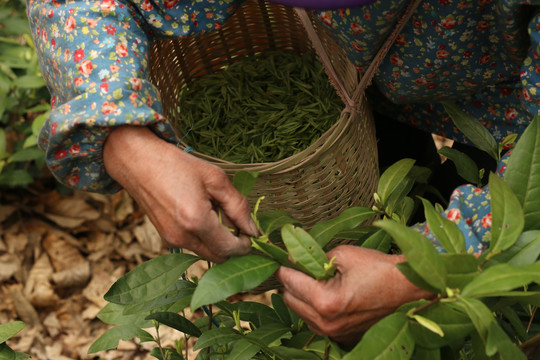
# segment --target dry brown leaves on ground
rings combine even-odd
[[[148,218],[138,208],[126,192],[121,192],[111,196],[78,192],[65,197],[54,191],[47,191],[30,195],[26,192],[5,192],[0,193],[0,325],[15,320],[23,320],[28,325],[17,335],[8,341],[8,345],[15,350],[29,354],[35,359],[63,360],[68,359],[146,359],[153,344],[138,344],[132,341],[121,342],[117,350],[91,355],[87,354],[88,348],[109,326],[102,323],[96,316],[105,303],[103,296],[112,284],[122,275],[145,260],[168,251]],[[171,343],[177,334],[168,333],[164,328],[160,335],[165,343]]]

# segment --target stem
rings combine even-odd
[[[323,360],[327,360],[329,359],[329,355],[330,345],[329,343],[326,343],[325,350],[323,358]]]
[[[304,349],[311,344],[311,343],[315,338],[317,335],[314,333],[306,343],[303,347],[303,349]]]
[[[161,342],[159,330],[159,323],[156,321],[154,321],[154,326],[156,330],[156,342],[160,350],[161,355],[164,360],[166,359],[165,356]]]
[[[431,306],[439,302],[439,301],[443,298],[439,296],[433,299],[429,302],[420,306],[412,311],[410,315],[414,315]]]
[[[526,332],[529,333],[530,328],[532,325],[533,320],[535,316],[537,308],[539,307],[535,306],[529,322],[527,327]]]

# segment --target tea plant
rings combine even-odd
[[[492,173],[489,177],[492,215],[492,228],[490,246],[478,257],[466,252],[463,236],[457,226],[442,216],[440,206],[423,201],[427,224],[445,250],[439,253],[428,238],[406,226],[412,200],[406,192],[415,176],[413,161],[405,159],[390,167],[381,177],[373,208],[350,208],[335,218],[318,224],[306,232],[284,213],[258,214],[256,206],[253,213],[261,233],[261,237],[252,239],[253,251],[250,255],[231,259],[222,264],[212,266],[200,279],[188,279],[185,273],[200,258],[187,254],[168,254],[151,260],[134,269],[116,282],[105,296],[109,303],[97,316],[103,321],[117,326],[107,331],[90,348],[91,353],[116,347],[119,339],[139,338],[141,342],[152,341],[157,345],[152,354],[159,359],[184,359],[188,338],[196,339],[194,349],[199,351],[197,359],[508,359],[526,359],[525,353],[534,358],[540,343],[540,328],[534,321],[535,308],[540,302],[540,209],[538,193],[540,186],[540,128],[537,117],[518,141],[508,163],[504,181]],[[346,349],[327,338],[314,335],[297,315],[285,306],[279,293],[272,295],[272,306],[247,301],[232,303],[225,301],[233,294],[254,289],[270,277],[280,265],[290,266],[319,278],[332,276],[332,261],[321,255],[337,243],[337,239],[355,240],[357,245],[388,251],[394,245],[407,259],[399,268],[412,283],[437,295],[431,300],[422,300],[406,304],[370,328],[355,347]],[[158,335],[154,337],[142,329],[154,326],[158,333],[161,326],[172,327],[180,332],[175,348],[163,348]],[[234,182],[245,192],[256,179],[249,174],[241,174]],[[207,315],[191,323],[184,315],[187,307],[194,311],[202,306]],[[379,219],[372,225],[362,225],[365,221],[375,216]]]
[[[41,74],[37,56],[35,52],[28,23],[25,14],[25,1],[14,1],[0,0],[0,128],[0,186],[27,186],[40,176],[44,163],[44,154],[37,146],[37,136],[48,114],[50,107],[46,102],[50,98]]]

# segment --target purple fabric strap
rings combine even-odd
[[[343,8],[358,7],[370,4],[377,0],[315,0],[268,0],[271,2],[277,3],[289,6],[301,7],[311,9],[325,9],[327,10]]]

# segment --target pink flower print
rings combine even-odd
[[[491,54],[487,53],[486,53],[484,54],[483,54],[479,60],[479,64],[484,64],[488,63],[491,59]]]
[[[488,229],[486,228],[491,228],[492,224],[492,215],[493,214],[489,213],[488,214],[484,216],[481,220],[481,225],[482,227]]]
[[[101,0],[100,5],[100,9],[102,12],[109,13],[114,11],[115,9],[115,5],[114,0]]]
[[[142,86],[142,82],[140,78],[132,78],[129,80],[132,88],[135,91],[141,90]]]
[[[404,36],[400,34],[396,38],[395,43],[401,45],[405,45],[407,44],[406,40]]]
[[[99,88],[100,88],[102,93],[107,93],[109,90],[109,86],[107,82],[105,82],[101,84],[100,83]]]
[[[174,7],[178,2],[178,0],[165,0],[164,3],[166,9],[170,9]]]
[[[516,118],[518,114],[517,110],[514,108],[510,108],[505,111],[505,116],[508,120],[512,120]]]
[[[531,101],[533,100],[529,92],[526,88],[523,88],[523,98],[527,101]]]
[[[449,209],[448,212],[446,216],[448,220],[455,222],[457,220],[461,218],[461,214],[459,209]]]
[[[67,156],[67,151],[64,149],[60,149],[55,152],[54,158],[58,160],[63,158]]]
[[[76,77],[74,80],[75,85],[78,86],[82,85],[84,82],[82,78],[80,77]]]
[[[116,48],[116,54],[120,57],[125,57],[128,55],[128,51],[126,46],[125,45],[121,43],[117,43]]]
[[[395,53],[391,55],[390,58],[391,63],[398,66],[402,66],[403,64],[403,60],[401,59],[400,58],[398,54]]]
[[[448,51],[444,50],[438,50],[436,53],[436,57],[439,59],[445,59],[449,57],[450,53]]]
[[[66,184],[71,187],[73,187],[77,185],[79,183],[80,179],[79,175],[77,174],[71,174],[66,180]]]
[[[73,31],[73,30],[76,26],[76,22],[74,17],[70,15],[67,19],[64,27],[64,31],[67,33],[69,33]]]
[[[141,8],[146,11],[150,11],[154,8],[153,7],[152,3],[148,0],[144,0],[142,4],[141,3]]]
[[[331,16],[329,12],[322,12],[320,15],[321,20],[327,25],[330,26],[332,25]]]
[[[116,111],[117,107],[117,105],[113,102],[106,101],[102,104],[101,111],[104,115],[110,114]]]
[[[55,39],[51,39],[51,44],[52,50],[55,50],[56,44],[56,43]]]
[[[73,55],[73,59],[76,63],[83,59],[85,55],[84,50],[85,49],[78,49],[76,50],[75,50]]]
[[[105,29],[108,35],[115,35],[116,31],[116,29],[112,24],[108,24],[110,25],[105,26]]]
[[[74,144],[70,147],[69,152],[72,156],[78,155],[80,152],[80,146],[78,144]]]
[[[441,21],[441,26],[446,29],[448,30],[453,28],[457,25],[457,21],[451,16],[449,16],[447,17]]]
[[[429,83],[429,80],[424,78],[419,78],[415,80],[416,84],[421,85],[425,85]]]
[[[355,35],[357,35],[362,33],[366,30],[360,25],[355,23],[352,23],[351,26],[351,28]]]
[[[52,123],[51,128],[51,134],[55,134],[57,130],[58,124],[59,123]]]
[[[80,67],[79,65],[79,70],[81,73],[82,74],[86,76],[89,76],[93,70],[93,64],[91,61],[87,60],[83,60],[81,63]]]
[[[479,21],[477,24],[477,30],[482,31],[488,29],[490,25],[487,21]]]
[[[354,41],[351,41],[351,45],[355,50],[359,52],[364,51],[364,48],[358,44]]]

